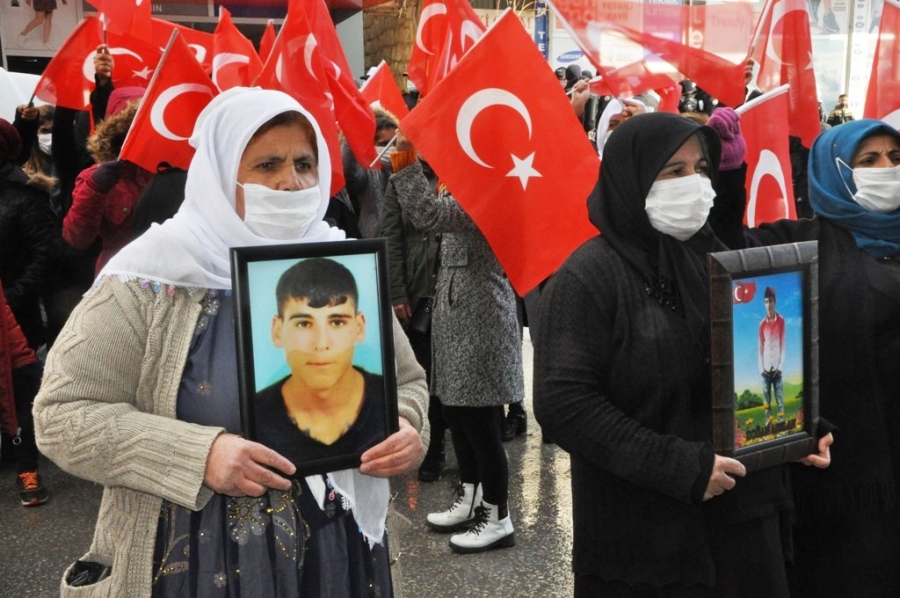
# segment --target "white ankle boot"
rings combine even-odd
[[[500,506],[483,502],[476,508],[475,521],[466,533],[453,535],[449,542],[451,548],[455,551],[461,553],[475,553],[497,548],[511,547],[515,545],[514,529],[506,505]]]
[[[482,491],[481,484],[461,483],[457,489],[457,497],[449,509],[443,512],[428,514],[426,520],[428,526],[435,531],[446,533],[468,528],[475,520],[475,508],[481,504]]]

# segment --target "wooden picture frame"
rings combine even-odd
[[[236,332],[243,434],[248,438],[269,446],[295,463],[297,477],[359,467],[361,453],[398,430],[397,395],[386,242],[382,239],[303,244],[232,248],[231,257],[236,309]],[[357,295],[355,303],[350,296],[355,284]]]
[[[749,472],[796,460],[817,451],[819,378],[818,369],[818,243],[813,241],[709,254],[713,443],[716,453],[741,460]]]

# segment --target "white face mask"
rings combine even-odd
[[[892,212],[900,208],[900,165],[889,168],[858,168],[852,169],[852,177],[857,189],[852,198],[862,207],[872,212],[885,213]]]
[[[715,197],[715,192],[709,179],[698,174],[678,178],[654,181],[646,199],[645,209],[652,227],[659,232],[669,235],[681,241],[686,241],[699,231],[706,222]]]
[[[321,199],[320,189],[317,185],[306,189],[291,191],[272,189],[264,185],[249,183],[236,183],[244,190],[244,222],[251,231],[260,236],[270,239],[288,240],[301,238],[317,218]]]
[[[38,134],[37,138],[38,140],[39,146],[42,151],[47,154],[51,154],[51,146],[52,136],[51,132],[46,134]]]
[[[381,146],[375,145],[375,152],[380,155],[379,161],[384,169],[390,169],[392,165],[390,154],[394,151],[385,151],[387,146]]]

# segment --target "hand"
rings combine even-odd
[[[405,326],[409,321],[412,315],[412,311],[409,302],[403,302],[403,303],[392,306],[397,317],[401,324]]]
[[[732,489],[736,485],[736,481],[731,475],[736,475],[742,477],[746,475],[746,470],[743,464],[736,460],[731,458],[715,455],[714,467],[703,498],[704,501],[722,494],[726,491]]]
[[[399,417],[399,430],[382,442],[372,447],[362,454],[360,472],[364,474],[381,477],[386,477],[407,472],[418,467],[424,457],[424,450],[420,435],[406,418]]]
[[[570,91],[571,97],[570,101],[574,112],[579,118],[583,115],[586,103],[590,96],[590,88],[588,82],[584,80],[578,80],[573,86]]]
[[[100,79],[107,80],[111,79],[114,66],[114,60],[112,56],[109,52],[106,44],[101,44],[97,46],[93,59],[94,68],[96,73]]]
[[[237,497],[244,496],[262,496],[269,488],[288,491],[291,487],[291,481],[279,475],[267,467],[272,467],[289,475],[295,474],[296,468],[289,460],[261,444],[244,439],[234,434],[224,433],[216,438],[211,447],[207,460],[203,484],[220,494]]]
[[[39,109],[31,105],[21,105],[17,107],[17,111],[21,116],[23,120],[33,121],[38,118],[39,114]]]
[[[92,180],[100,190],[107,191],[117,184],[120,178],[123,163],[118,160],[114,160],[101,163],[91,176]]]
[[[834,440],[832,432],[820,438],[818,444],[818,454],[811,454],[801,459],[800,462],[808,466],[814,466],[821,469],[825,469],[829,466],[831,461],[830,452],[830,447]]]
[[[623,114],[627,117],[625,118],[646,113],[646,108],[639,102],[632,100],[624,100],[623,98],[622,102],[624,106],[623,109]]]
[[[396,140],[395,145],[396,151],[408,151],[414,149],[413,145],[410,141],[402,132],[398,127],[396,130]]]

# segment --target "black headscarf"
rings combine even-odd
[[[713,129],[677,115],[668,113],[651,113],[630,118],[617,127],[606,144],[598,183],[588,200],[589,217],[609,244],[630,264],[640,272],[645,280],[647,293],[685,317],[693,341],[706,350],[708,346],[708,291],[706,253],[726,249],[716,238],[708,224],[687,241],[683,242],[655,230],[651,225],[645,211],[646,198],[656,177],[674,153],[694,134],[701,135],[708,157],[710,178],[716,182],[721,151],[720,139]]]

